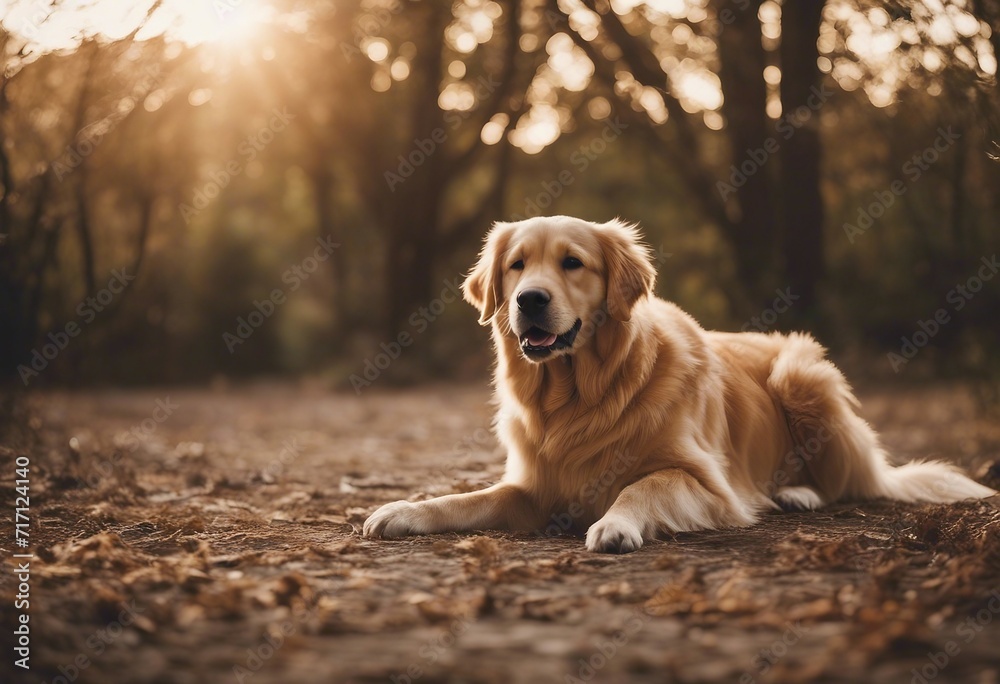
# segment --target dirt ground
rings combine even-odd
[[[440,535],[399,541],[370,541],[359,537],[361,523],[380,503],[476,489],[500,477],[503,457],[489,432],[490,409],[486,384],[338,395],[308,384],[205,389],[46,393],[30,398],[36,445],[1,448],[4,558],[13,553],[14,457],[31,458],[31,672],[14,669],[10,647],[3,648],[0,681],[35,682],[215,683],[410,682],[956,682],[982,684],[1000,681],[1000,499],[946,506],[845,503],[817,513],[772,514],[751,529],[680,535],[620,557],[587,553],[580,538],[497,533]],[[977,414],[969,394],[959,386],[863,392],[864,410],[898,460],[935,456],[960,462],[988,484],[999,485],[1000,425]],[[3,643],[15,628],[13,574],[1,578]]]

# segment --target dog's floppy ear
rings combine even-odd
[[[477,262],[463,284],[464,299],[480,311],[479,324],[489,325],[503,298],[502,288],[503,260],[512,230],[512,224],[497,222],[486,237]]]
[[[636,226],[624,223],[616,219],[602,225],[599,234],[603,249],[607,281],[607,301],[609,314],[616,320],[624,322],[630,320],[632,308],[640,298],[650,293],[654,284],[656,272],[650,262],[648,250],[640,241],[640,237]]]

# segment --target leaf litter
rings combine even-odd
[[[129,401],[107,401],[108,393],[40,396],[35,403],[38,443],[0,451],[5,461],[26,453],[33,462],[33,587],[34,673],[51,679],[78,654],[88,655],[90,681],[171,682],[226,681],[268,635],[283,635],[283,645],[253,673],[253,682],[386,681],[416,665],[423,681],[564,681],[616,649],[593,674],[597,681],[739,681],[744,674],[765,682],[870,680],[907,681],[949,642],[965,620],[992,616],[935,681],[989,681],[1000,673],[1000,615],[989,613],[989,599],[1000,586],[1000,506],[996,499],[945,506],[888,503],[840,504],[815,513],[771,514],[751,529],[677,535],[624,557],[589,555],[579,538],[493,532],[436,535],[388,542],[361,538],[359,525],[381,502],[485,487],[502,473],[493,443],[454,447],[490,424],[483,390],[461,387],[371,394],[360,426],[355,398],[278,386],[229,393],[189,390],[178,399],[184,419],[159,425],[155,444],[124,451],[114,437],[144,418],[141,407],[155,397],[136,391]],[[950,410],[943,423],[922,431],[922,453],[941,453],[958,434],[982,447],[964,450],[968,466],[988,484],[996,472],[997,427],[975,416]],[[914,449],[909,413],[889,409],[901,403],[963,401],[959,388],[933,388],[923,393],[882,391],[869,404],[890,448],[894,437]],[[135,604],[135,619],[98,654],[90,637],[108,635],[124,607]],[[307,446],[279,470],[270,467],[290,434]],[[219,420],[236,415],[255,431],[219,430]],[[10,582],[1,586],[5,601],[14,597]],[[0,628],[14,628],[5,610]],[[461,477],[451,470],[461,460]]]

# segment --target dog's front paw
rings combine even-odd
[[[420,519],[419,509],[416,504],[406,501],[398,501],[380,506],[365,522],[363,526],[363,533],[364,537],[385,538],[397,538],[422,532],[419,525]]]
[[[589,527],[586,537],[586,546],[589,551],[604,553],[629,553],[637,550],[643,545],[643,539],[641,531],[634,523],[622,517],[616,516],[606,516]]]

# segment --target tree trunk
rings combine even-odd
[[[444,121],[444,113],[438,105],[439,89],[443,77],[442,60],[444,45],[444,29],[451,20],[450,6],[435,3],[410,9],[422,16],[413,18],[425,27],[412,68],[410,119],[412,123],[411,134],[401,141],[404,149],[398,151],[405,157],[423,158],[409,177],[384,198],[389,208],[384,215],[387,219],[387,284],[383,330],[387,338],[394,338],[408,329],[408,318],[421,306],[426,306],[431,297],[432,282],[436,264],[434,246],[438,229],[440,204],[447,189],[446,169],[447,155],[441,143],[428,153],[418,150],[416,140],[430,140],[437,129],[452,133]],[[383,181],[383,193],[389,191]]]
[[[763,75],[767,60],[761,41],[761,28],[758,16],[759,1],[733,14],[734,20],[719,34],[720,78],[724,94],[723,113],[727,120],[726,132],[730,143],[733,164],[736,170],[726,174],[726,184],[735,189],[731,199],[725,186],[718,186],[730,208],[729,212],[733,219],[729,231],[735,254],[738,277],[754,305],[761,305],[769,296],[773,297],[771,277],[776,257],[775,239],[778,229],[778,217],[770,179],[776,170],[769,165],[771,152],[767,148],[778,141],[766,113],[766,86]]]
[[[783,117],[795,117],[796,123],[802,123],[788,139],[782,142],[779,154],[781,162],[782,248],[787,283],[793,295],[800,297],[790,312],[792,319],[802,323],[815,321],[817,317],[816,302],[817,289],[824,272],[824,254],[823,233],[824,211],[821,193],[821,149],[819,111],[825,99],[819,96],[822,76],[817,64],[818,54],[817,42],[824,4],[823,0],[798,0],[783,4],[781,23],[781,100]]]
[[[333,207],[332,192],[335,182],[332,172],[326,164],[324,154],[314,162],[309,173],[313,194],[313,204],[316,217],[317,235],[320,239],[328,239],[339,245],[330,255],[330,264],[333,282],[333,310],[336,326],[342,330],[354,329],[361,321],[354,306],[350,291],[350,276],[348,272],[348,258],[349,248],[345,243],[345,237],[340,224],[337,220]]]
[[[437,228],[444,188],[439,188],[433,183],[422,183],[417,191],[409,193],[398,206],[400,211],[393,212],[394,218],[388,245],[386,307],[384,334],[394,339],[401,332],[409,330],[408,320],[419,308],[428,306],[435,295],[433,284],[438,260],[435,248]]]

